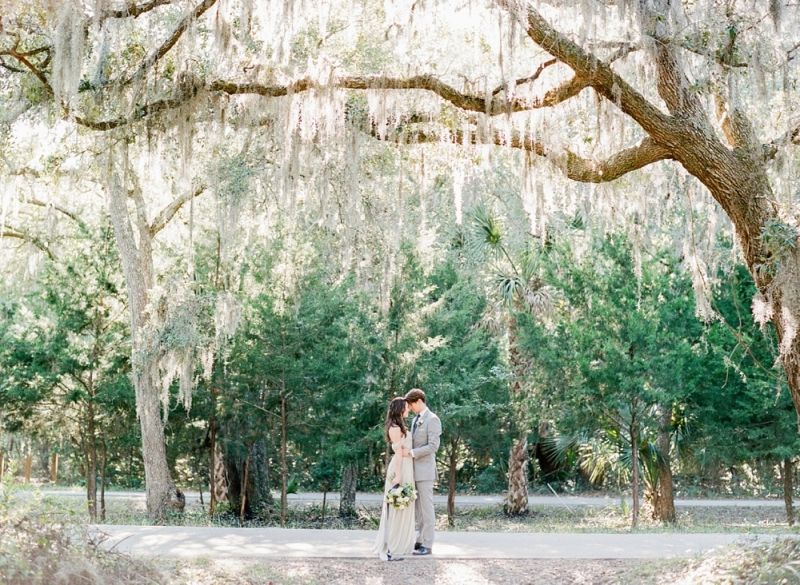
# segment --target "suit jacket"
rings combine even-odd
[[[437,470],[435,454],[439,447],[442,430],[442,424],[438,417],[429,408],[417,421],[416,426],[412,425],[412,451],[415,481],[435,481],[437,477]]]

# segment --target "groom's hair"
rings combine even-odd
[[[407,402],[411,404],[421,400],[426,403],[426,397],[424,391],[416,388],[411,390],[406,394],[405,399]]]

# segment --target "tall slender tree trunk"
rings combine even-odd
[[[243,480],[240,484],[246,488],[242,490],[240,502],[239,513],[240,522],[244,523],[245,517],[245,509],[247,501],[247,491],[246,487],[249,483],[249,468],[250,458],[249,456],[245,458],[243,474]]]
[[[358,473],[359,470],[357,462],[350,462],[345,464],[342,470],[342,475],[340,497],[339,516],[343,518],[354,518],[356,515],[356,500]]]
[[[793,492],[794,466],[791,458],[785,458],[783,461],[783,491],[785,507],[787,517],[787,521],[790,526],[793,526],[795,522],[793,506]]]
[[[280,516],[281,526],[285,527],[288,503],[287,497],[288,481],[288,443],[287,428],[288,424],[287,403],[284,387],[282,389],[280,401],[281,407],[281,430],[280,453],[281,485],[281,507]]]
[[[86,405],[86,432],[87,438],[86,445],[88,449],[86,456],[86,489],[88,510],[91,522],[97,522],[97,517],[98,504],[97,497],[97,483],[98,465],[97,442],[95,423],[94,403],[90,400]]]
[[[458,455],[459,440],[456,436],[450,439],[448,474],[448,492],[447,505],[448,525],[452,527],[455,522],[455,503]]]
[[[210,494],[209,499],[209,515],[214,515],[217,502],[216,477],[217,453],[217,427],[216,418],[213,412],[215,402],[212,398],[212,414],[209,420],[209,465],[208,469]],[[212,394],[213,397],[213,389]]]
[[[637,528],[640,510],[639,487],[639,455],[638,453],[639,445],[637,423],[634,417],[631,423],[629,430],[631,441],[631,447],[632,453],[631,462],[632,470],[631,481],[632,503],[632,528]]]
[[[220,452],[217,441],[218,429],[218,424],[216,415],[219,390],[213,383],[210,389],[211,399],[211,412],[209,418],[209,487],[210,494],[209,509],[209,514],[213,515],[220,497],[219,481],[217,469],[220,462]]]
[[[100,470],[100,521],[105,523],[106,517],[106,508],[105,493],[107,472],[108,454],[106,441],[102,440],[102,450]]]
[[[505,513],[510,516],[517,516],[526,514],[528,510],[528,430],[526,409],[528,405],[525,399],[524,380],[528,370],[527,362],[518,346],[518,325],[514,315],[511,311],[508,318],[509,360],[512,375],[510,385],[510,396],[513,420],[513,425],[517,434],[510,449],[508,464],[508,489],[504,505]]]
[[[671,468],[670,448],[671,444],[671,408],[663,408],[660,419],[659,432],[657,442],[657,449],[661,460],[657,461],[658,471],[658,480],[653,492],[653,517],[660,522],[673,524],[676,520],[673,490],[673,479]]]

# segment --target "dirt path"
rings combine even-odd
[[[300,529],[101,525],[90,527],[94,537],[102,540],[105,547],[139,556],[182,559],[210,558],[280,559],[324,558],[335,559],[375,559],[371,546],[377,532],[356,530],[306,530]],[[673,533],[667,534],[490,533],[483,532],[445,532],[438,534],[434,549],[436,559],[657,559],[694,556],[728,544],[761,542],[777,538],[781,535],[706,534]],[[413,562],[426,561],[415,556],[406,560]]]

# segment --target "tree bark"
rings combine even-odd
[[[287,434],[288,430],[287,401],[284,391],[282,390],[280,402],[281,406],[281,430],[280,453],[281,485],[281,504],[280,517],[281,527],[285,527],[287,512],[288,465],[288,438]]]
[[[252,445],[250,453],[250,481],[247,486],[247,494],[249,502],[249,512],[253,517],[265,518],[271,514],[274,503],[270,487],[269,470],[269,465],[266,440],[262,438],[258,440]]]
[[[525,411],[528,405],[525,399],[524,384],[524,379],[527,373],[527,362],[522,352],[518,346],[518,325],[513,312],[508,315],[509,359],[512,375],[510,385],[510,397],[513,417],[512,424],[518,434],[513,443],[509,452],[508,471],[508,490],[504,506],[505,513],[510,516],[518,516],[527,514],[528,498],[528,432],[527,417]]]
[[[528,455],[527,434],[515,439],[510,450],[508,474],[508,491],[504,507],[506,515],[513,516],[527,515],[528,497]]]
[[[673,479],[671,468],[670,448],[671,444],[671,419],[672,413],[670,408],[664,408],[661,413],[657,448],[659,454],[658,469],[658,480],[653,492],[653,518],[661,522],[671,524],[675,523],[676,519],[673,490]]]
[[[356,515],[356,500],[358,473],[359,471],[357,462],[350,462],[345,464],[342,470],[342,475],[340,497],[339,516],[342,518],[354,518]]]
[[[637,423],[634,418],[629,428],[631,440],[631,447],[632,453],[631,462],[632,470],[631,480],[632,502],[632,528],[637,528],[640,508],[639,491],[639,456],[638,451],[639,447]]]
[[[459,440],[453,437],[450,442],[449,464],[448,475],[448,496],[447,503],[448,525],[453,528],[455,521],[455,503],[457,471],[458,453]]]
[[[223,454],[218,439],[215,438],[214,445],[213,468],[211,472],[211,487],[213,502],[213,513],[220,502],[229,501],[229,482],[227,481],[226,464],[226,458]]]
[[[245,460],[244,464],[244,468],[242,484],[245,488],[242,492],[239,510],[239,514],[240,522],[244,523],[245,517],[245,508],[248,500],[247,495],[247,489],[246,489],[249,484],[249,469],[250,457],[248,456]]]
[[[783,491],[787,521],[790,526],[793,526],[795,522],[793,506],[793,490],[794,468],[793,462],[791,458],[785,458],[783,461]]]
[[[104,440],[102,443],[102,453],[100,469],[100,497],[99,501],[100,505],[100,521],[105,523],[106,517],[106,507],[105,494],[108,457],[106,444]]]
[[[225,491],[232,511],[244,520],[252,519],[257,517],[264,518],[270,514],[274,505],[268,478],[266,444],[261,440],[250,446],[245,456],[233,449],[225,449],[221,456],[217,454],[216,461],[218,474],[226,477]],[[228,432],[227,426],[223,428],[224,433]],[[247,472],[245,475],[245,465],[247,465]],[[219,469],[224,466],[224,470]]]
[[[98,503],[97,498],[97,483],[98,461],[96,428],[94,406],[91,400],[86,403],[86,446],[88,449],[86,456],[87,461],[86,468],[86,478],[87,500],[89,514],[92,522],[96,522],[97,518]],[[91,395],[92,388],[90,379],[89,389]]]

